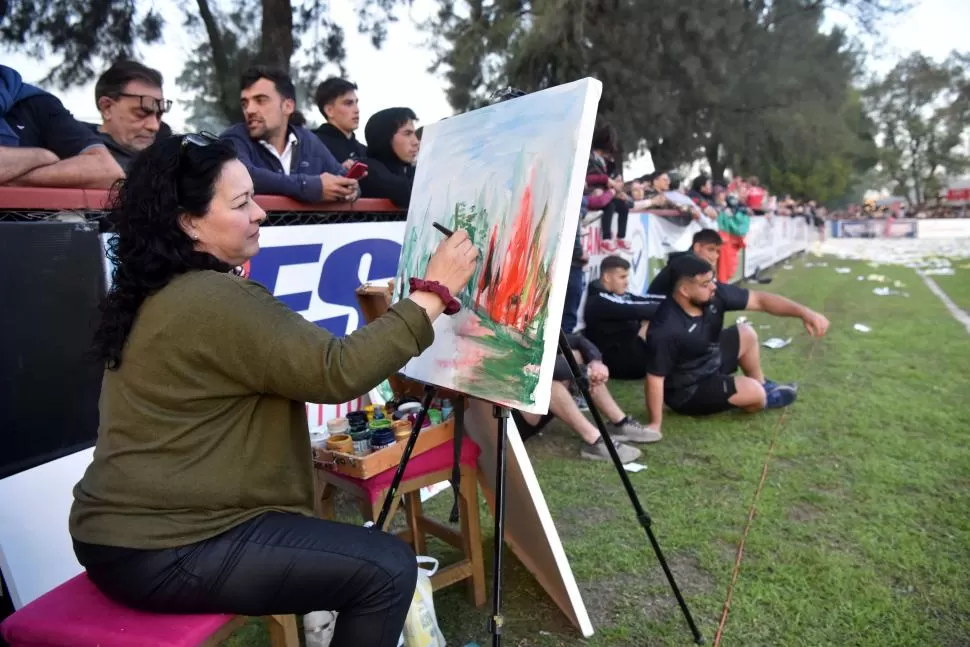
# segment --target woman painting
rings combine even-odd
[[[100,428],[93,461],[75,489],[70,524],[77,557],[96,586],[113,600],[145,611],[179,613],[231,613],[255,616],[329,610],[340,612],[332,645],[396,646],[417,578],[414,555],[406,544],[383,532],[314,518],[311,456],[304,402],[342,402],[367,391],[429,346],[433,339],[432,321],[444,312],[443,296],[427,291],[415,291],[378,320],[340,340],[304,319],[258,284],[236,276],[233,270],[259,252],[260,225],[267,215],[253,200],[253,182],[231,145],[207,134],[162,139],[141,154],[114,193],[111,217],[118,236],[110,253],[117,266],[96,337],[96,348],[105,367],[100,404]],[[443,241],[428,263],[426,280],[439,282],[454,295],[466,285],[478,255],[463,231]]]

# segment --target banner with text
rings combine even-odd
[[[249,278],[262,284],[276,297],[310,321],[342,338],[364,323],[355,294],[362,283],[392,279],[396,274],[404,235],[405,221],[395,222],[279,226],[262,227],[260,237],[260,251],[246,266]],[[362,407],[362,397],[350,402],[334,405],[306,404],[310,429],[324,426],[327,420]],[[106,279],[109,287],[112,264],[105,258]],[[102,237],[105,249],[111,239],[111,234]]]

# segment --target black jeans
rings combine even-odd
[[[584,268],[581,266],[571,265],[568,280],[563,315],[562,318],[562,329],[568,334],[572,334],[578,324],[578,315],[583,293],[584,285]]]
[[[629,211],[629,206],[625,201],[618,199],[614,199],[604,207],[601,213],[601,231],[603,240],[611,240],[613,237],[612,228],[613,214],[617,215],[617,239],[624,239],[626,235]]]
[[[416,586],[417,567],[414,553],[404,541],[377,530],[297,515],[271,512],[261,515],[211,539],[183,547],[158,550],[139,550],[75,543],[75,552],[94,584],[110,598],[135,609],[163,613],[229,613],[252,616],[305,613],[318,610],[339,611],[332,647],[368,646],[396,647]]]

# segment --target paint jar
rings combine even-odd
[[[336,434],[331,436],[327,441],[326,446],[330,451],[348,454],[354,453],[354,448],[353,441],[350,435],[346,434]]]
[[[365,423],[368,421],[367,412],[358,410],[350,412],[346,416],[349,424],[351,427],[355,426],[359,426],[360,423]]]
[[[427,418],[430,422],[430,425],[437,425],[441,424],[442,420],[442,412],[437,409],[429,409],[427,413]]]
[[[406,442],[410,436],[412,425],[408,420],[397,420],[391,425],[396,442]]]
[[[375,408],[373,404],[369,405],[364,406],[364,411],[367,415],[367,419],[369,420],[373,419],[374,413]]]
[[[373,432],[369,429],[363,429],[365,430],[350,433],[350,437],[353,442],[353,454],[363,456],[370,453],[371,445],[370,445]]]
[[[386,447],[389,447],[395,444],[395,440],[393,431],[391,425],[387,424],[373,430],[373,434],[371,438],[371,447],[372,451],[377,451]],[[373,421],[377,423],[382,421]]]
[[[338,417],[327,421],[327,429],[330,434],[337,434],[346,433],[349,428],[349,423],[347,419],[342,417]]]
[[[446,420],[452,416],[453,412],[453,408],[452,404],[449,399],[443,399],[441,409],[442,418]]]
[[[420,403],[416,402],[408,402],[400,405],[397,410],[402,418],[407,417],[411,415],[417,414],[422,408]]]
[[[312,448],[317,449],[326,448],[330,434],[325,431],[310,431],[310,443]]]
[[[373,409],[373,413],[371,417],[371,421],[385,419],[385,415],[383,407],[376,407]]]

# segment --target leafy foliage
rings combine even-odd
[[[290,69],[304,97],[328,64],[341,71],[346,56],[343,28],[331,20],[329,0],[181,0],[182,27],[198,37],[198,44],[177,83],[193,97],[186,102],[190,111],[189,126],[214,128],[239,119],[238,80],[242,69],[256,61]],[[26,52],[42,60],[61,57],[46,79],[62,88],[87,83],[115,60],[138,57],[138,45],[161,43],[165,20],[152,3],[129,0],[61,0],[52,3],[39,0],[8,0],[0,13],[0,36],[6,48]],[[374,46],[380,46],[386,36],[386,25],[394,20],[392,10],[400,0],[358,0],[359,31],[370,34]]]
[[[866,99],[880,136],[879,161],[895,185],[895,191],[919,205],[933,198],[940,192],[945,175],[955,175],[970,168],[970,159],[963,144],[970,122],[970,55],[954,53],[940,64],[917,53],[901,61],[882,79],[871,84],[866,92]]]

